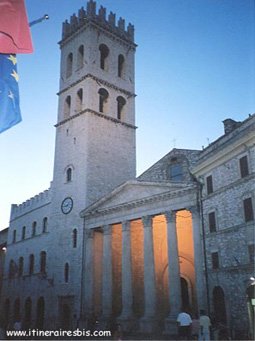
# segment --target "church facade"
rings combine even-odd
[[[242,122],[236,122],[230,119],[224,121],[224,135],[203,150],[174,149],[136,179],[135,104],[135,86],[134,63],[136,45],[134,41],[134,27],[130,24],[126,27],[121,17],[116,24],[116,16],[111,12],[106,18],[106,9],[102,7],[96,12],[96,2],[89,0],[86,8],[63,23],[62,38],[59,44],[61,51],[60,83],[53,180],[49,189],[18,205],[12,205],[5,255],[5,264],[1,289],[1,310],[6,324],[21,318],[24,328],[35,327],[45,329],[88,327],[92,328],[96,318],[104,328],[112,321],[118,321],[125,332],[136,331],[151,333],[160,330],[170,334],[176,333],[176,317],[183,305],[194,314],[203,309],[214,313],[217,319],[240,332],[249,329],[246,302],[246,290],[253,270],[254,258],[254,231],[255,115]]]

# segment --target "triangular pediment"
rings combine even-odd
[[[153,197],[161,195],[165,193],[174,192],[188,188],[192,185],[186,183],[156,182],[146,182],[134,180],[132,181],[128,181],[121,185],[115,189],[110,193],[91,205],[83,211],[82,210],[82,215],[99,210],[102,210],[118,206]]]

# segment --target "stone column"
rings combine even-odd
[[[200,231],[200,218],[198,210],[199,209],[195,206],[192,207],[188,209],[192,214],[192,230],[193,234],[194,252],[194,260],[195,274],[196,292],[198,311],[202,309],[206,310],[206,294],[205,285],[204,270],[203,272],[204,266],[202,248],[202,237]]]
[[[107,225],[103,227],[103,267],[102,272],[103,270],[102,279],[102,319],[103,321],[107,321],[111,315],[112,313],[112,250],[111,229],[112,229],[111,225]]]
[[[156,297],[155,276],[154,253],[153,245],[152,222],[152,216],[146,216],[142,218],[144,230],[144,300],[145,298],[144,307],[144,316],[140,320],[140,331],[145,333],[149,333],[153,332],[156,328],[157,324],[155,313],[156,313]]]
[[[85,319],[87,320],[89,319],[93,312],[93,272],[94,268],[93,259],[93,242],[94,232],[92,229],[88,229],[86,230],[85,231],[85,247],[84,254],[85,252],[84,259],[85,264],[84,279],[84,299]]]
[[[181,308],[181,295],[180,272],[179,260],[178,249],[178,244],[176,226],[176,212],[170,211],[165,213],[165,216],[167,224],[167,233],[168,255],[168,282],[169,298],[170,312],[169,316],[165,320],[165,333],[170,334],[177,334],[177,327],[176,320]]]
[[[132,276],[131,257],[131,253],[130,230],[130,221],[126,221],[122,223],[122,311],[120,316],[117,320],[121,323],[122,329],[125,332],[130,330],[132,326],[133,320],[132,303],[133,305],[132,282]]]

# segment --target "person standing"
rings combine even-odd
[[[186,309],[182,309],[182,310],[178,315],[177,319],[178,327],[178,334],[181,340],[188,340],[190,339],[191,329],[192,320],[190,315],[187,313]]]
[[[210,318],[206,315],[204,310],[200,310],[199,327],[200,325],[199,336],[199,340],[204,341],[209,341],[210,339],[210,331],[211,323]]]

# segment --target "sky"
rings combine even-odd
[[[97,9],[101,5],[107,8],[107,15],[111,11],[126,19],[126,25],[130,22],[135,25],[135,40],[138,45],[136,55],[136,95],[137,155],[137,176],[174,148],[201,149],[223,134],[223,120],[227,118],[242,121],[255,111],[255,0],[97,0]],[[12,203],[19,204],[49,187],[52,180],[56,121],[58,100],[60,50],[58,44],[61,38],[62,22],[78,11],[82,6],[86,7],[86,0],[25,0],[29,22],[48,14],[50,19],[31,27],[34,53],[29,55],[18,55],[18,66],[21,109],[23,122],[0,134],[0,163],[1,167],[0,188],[0,230],[9,225],[10,207]]]

